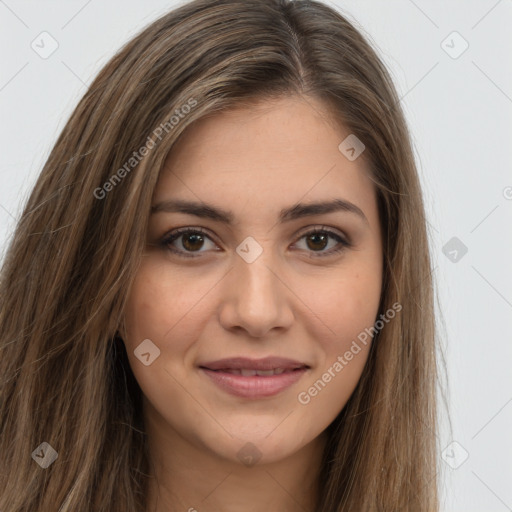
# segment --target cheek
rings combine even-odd
[[[131,290],[125,310],[126,338],[130,345],[136,345],[146,338],[152,339],[161,349],[168,349],[172,340],[172,351],[176,353],[187,346],[187,339],[194,339],[194,333],[201,330],[200,319],[201,303],[215,283],[210,281],[207,276],[200,279],[192,279],[184,277],[174,271],[171,276],[166,274],[166,270],[149,262],[140,268]],[[185,328],[187,336],[179,335]]]
[[[314,294],[308,304],[312,312],[322,320],[321,332],[310,333],[313,339],[322,346],[322,358],[318,366],[302,387],[297,399],[300,404],[313,411],[328,424],[340,412],[350,397],[359,380],[367,359],[372,340],[370,327],[374,326],[378,311],[381,287],[381,277],[378,266],[370,269],[356,269],[345,273],[335,282],[330,281],[329,286],[325,286],[325,293]]]
[[[310,376],[302,385],[296,398],[300,408],[303,408],[303,414],[314,417],[315,421],[308,426],[314,436],[316,429],[321,424],[324,428],[331,423],[344,407],[355,389],[359,381],[369,354],[372,340],[369,329],[374,323],[378,308],[378,301],[362,292],[360,296],[350,295],[341,300],[325,303],[325,323],[329,326],[330,335],[326,337],[317,336],[316,341],[322,345],[322,357]]]
[[[331,280],[323,287],[324,291],[313,294],[308,302],[313,313],[319,317],[327,328],[328,336],[319,336],[315,339],[321,340],[324,345],[325,353],[331,355],[336,352],[347,350],[352,340],[356,338],[364,329],[374,325],[378,312],[381,288],[381,276],[377,269],[373,268],[369,270],[355,270],[345,273],[335,281]]]
[[[165,410],[170,399],[178,402],[183,392],[180,383],[186,378],[185,367],[185,360],[191,346],[202,330],[201,318],[205,317],[204,309],[206,302],[201,300],[213,285],[208,279],[185,279],[174,271],[171,276],[168,269],[164,269],[150,260],[142,262],[130,291],[125,310],[125,332],[123,338],[132,370],[146,398],[159,410]],[[148,339],[158,348],[156,350],[150,345],[149,351],[155,350],[158,354],[147,367],[135,354],[142,342]]]
[[[125,345],[132,370],[145,395],[151,399],[179,400],[183,392],[180,385],[189,377],[187,373],[196,354],[197,348],[194,343],[200,338],[206,323],[214,313],[212,304],[209,300],[220,277],[204,275],[199,279],[186,273],[177,272],[152,261],[149,257],[139,269],[128,298],[125,311],[125,320],[126,332],[124,337]],[[142,352],[138,348],[146,338],[156,345],[155,353],[159,355],[149,366],[145,366],[133,351]]]

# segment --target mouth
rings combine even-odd
[[[199,369],[222,390],[232,395],[250,399],[256,399],[274,396],[288,388],[298,381],[311,367],[301,362],[283,358],[271,357],[260,359],[251,359],[239,357],[204,363],[199,365]]]
[[[252,359],[244,357],[236,357],[201,363],[200,367],[215,371],[243,371],[266,372],[278,370],[281,373],[298,369],[309,368],[307,364],[299,361],[280,357],[268,357],[260,359]]]
[[[276,368],[268,370],[256,370],[247,368],[237,369],[227,368],[223,369],[213,370],[209,368],[204,368],[204,369],[213,371],[217,372],[228,373],[235,375],[241,375],[245,377],[259,376],[263,376],[265,377],[275,375],[280,375],[284,373],[289,373],[295,371],[300,371],[302,368],[287,369],[283,368]]]

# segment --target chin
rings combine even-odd
[[[300,450],[306,443],[298,439],[294,439],[287,435],[269,434],[275,428],[278,423],[267,429],[264,434],[259,431],[252,433],[247,429],[243,434],[232,431],[233,437],[226,440],[225,451],[218,443],[212,448],[219,456],[233,462],[240,463],[247,466],[276,463],[289,457]]]

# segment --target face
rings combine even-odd
[[[147,248],[129,295],[122,334],[132,369],[144,395],[145,422],[163,427],[171,437],[221,458],[244,464],[248,459],[270,462],[290,456],[318,438],[344,407],[360,378],[372,340],[361,344],[359,335],[376,322],[382,281],[382,251],[376,193],[363,157],[350,161],[337,147],[351,132],[338,128],[329,120],[322,104],[313,99],[288,98],[260,103],[252,108],[240,108],[197,122],[175,145],[160,176],[153,198],[154,209],[148,227]],[[331,204],[327,207],[308,208],[314,203]]]

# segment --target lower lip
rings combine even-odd
[[[240,397],[252,399],[264,398],[276,395],[293,385],[296,382],[306,373],[307,368],[300,369],[276,375],[268,376],[244,376],[225,372],[209,370],[201,367],[201,371],[205,373],[218,387],[231,394]]]

